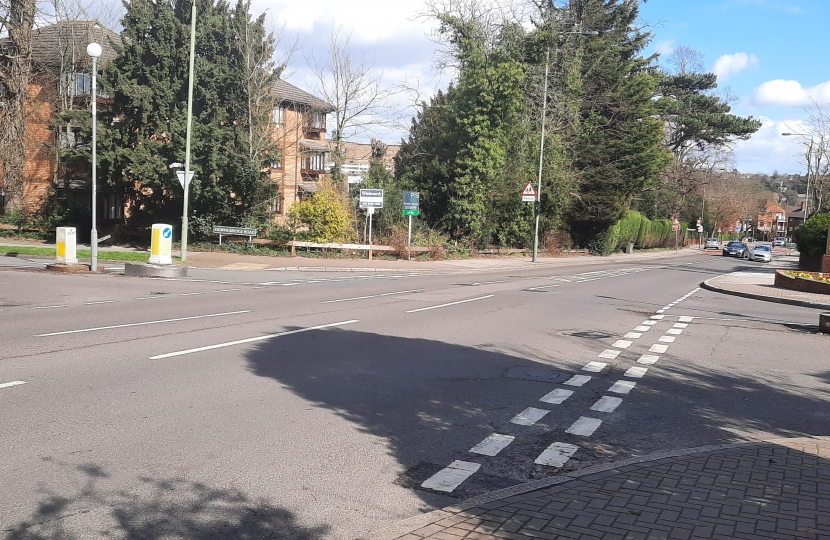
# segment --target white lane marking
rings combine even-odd
[[[676,337],[672,336],[667,336],[665,335],[658,338],[658,342],[665,343],[674,343],[676,339]]]
[[[494,457],[505,448],[514,440],[515,436],[503,435],[494,433],[469,450],[469,452]]]
[[[13,382],[4,383],[0,384],[0,389],[5,388],[17,386],[25,384],[25,381],[11,381]]]
[[[541,398],[540,397],[540,401],[551,404],[560,404],[570,397],[574,392],[570,390],[562,389],[555,389]]]
[[[586,383],[591,380],[592,376],[582,375],[573,375],[569,380],[563,383],[563,384],[576,387],[581,387]]]
[[[641,325],[643,326],[638,326],[634,328],[635,331],[640,332],[645,332],[650,330],[651,328],[651,326]]]
[[[478,470],[481,465],[476,463],[455,460],[447,468],[443,469],[422,483],[421,486],[427,489],[431,489],[436,491],[451,492]]]
[[[136,300],[146,300],[159,299],[165,297],[162,295],[156,295],[158,296],[144,297],[138,297],[134,299]]]
[[[601,372],[607,365],[607,363],[598,362],[592,361],[585,365],[582,369],[583,371],[594,372]]]
[[[199,295],[203,295],[206,293],[202,292],[194,292],[190,293],[181,293],[180,296],[190,296]]]
[[[641,337],[643,333],[637,332],[632,332],[634,331],[626,333],[623,337],[623,338],[628,339],[637,339]]]
[[[693,322],[694,317],[688,316],[683,316],[679,317],[679,322],[684,323],[688,323]]]
[[[533,425],[551,411],[530,407],[529,407],[510,420],[510,422],[518,425],[529,426]]]
[[[539,290],[549,288],[558,287],[561,285],[557,284],[554,284],[550,285],[542,286],[530,287],[525,290]]]
[[[665,318],[665,315],[654,315],[650,317],[650,318],[654,320],[661,320]]]
[[[673,325],[674,328],[678,328],[683,329],[687,328],[689,325],[686,323],[677,323]]]
[[[450,306],[481,300],[491,298],[495,295],[485,295],[485,296],[454,302],[433,306],[411,310],[406,311],[406,313],[413,313],[425,311]]]
[[[624,376],[632,378],[642,378],[647,372],[649,368],[635,366],[630,368],[625,372]]]
[[[568,433],[583,436],[588,436],[592,435],[602,422],[601,420],[587,417],[581,417],[565,431]]]
[[[661,310],[657,310],[656,313],[661,314],[665,312],[667,310],[663,309],[659,309]]]
[[[225,289],[213,291],[214,293],[218,293],[231,292],[239,291],[242,290],[238,288],[234,288],[232,289]]]
[[[590,410],[598,412],[610,413],[614,411],[622,402],[622,398],[607,396],[602,396],[594,405],[590,407]]]
[[[410,290],[394,292],[380,294],[349,298],[326,301],[322,301],[321,304],[335,303],[351,301],[367,299],[396,295],[420,292],[424,291],[426,289],[413,289],[415,290]]]
[[[673,335],[679,335],[683,333],[683,329],[677,328],[671,328],[667,330],[666,329],[666,334]]]
[[[328,324],[271,334],[229,342],[169,353],[148,357],[153,360],[163,359],[221,348],[243,344],[251,343],[268,339],[328,328],[342,326],[359,322],[359,320],[349,320],[340,322]]]
[[[632,341],[624,340],[618,340],[613,344],[610,346],[617,348],[625,349],[631,346],[632,345]]]
[[[99,301],[85,302],[84,305],[93,305],[106,304],[115,303],[118,301],[114,300],[108,300],[106,301]]]
[[[31,309],[51,309],[68,307],[68,305],[52,305],[50,306],[40,306],[34,307]]]
[[[624,380],[619,380],[611,386],[608,390],[610,392],[624,395],[629,393],[635,387],[637,383],[632,381]]]
[[[640,324],[647,326],[654,326],[659,323],[655,320],[646,320],[648,321],[644,321]]]
[[[668,345],[656,344],[650,347],[648,352],[656,353],[661,354],[666,353],[668,349]]]
[[[79,333],[130,327],[142,326],[160,324],[171,322],[175,322],[232,315],[249,313],[253,310],[245,310],[241,311],[227,312],[221,313],[160,320],[141,322],[90,328],[57,332],[36,335],[33,337],[46,337]]]
[[[612,359],[610,360],[616,359],[619,355],[621,351],[615,350],[607,349],[598,355],[599,358],[608,359]]]
[[[556,442],[544,450],[535,461],[536,464],[561,468],[579,448],[575,445],[566,443]]]

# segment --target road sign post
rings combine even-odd
[[[407,251],[409,260],[411,260],[411,249],[412,226],[412,216],[419,216],[419,192],[403,191],[403,216],[408,216],[408,249]]]
[[[151,235],[151,255],[149,261],[151,264],[172,265],[172,226],[167,224],[153,224]]]
[[[360,189],[359,204],[360,208],[366,209],[369,219],[368,243],[371,247],[372,241],[372,217],[376,208],[383,208],[383,203],[384,193],[382,189]],[[369,259],[372,260],[372,251],[370,247],[368,253]]]
[[[679,221],[676,217],[673,221],[672,228],[675,233],[676,254],[680,253],[679,252],[679,235],[680,225]]]

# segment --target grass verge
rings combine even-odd
[[[56,257],[56,249],[54,248],[23,246],[0,246],[0,253],[9,256],[21,255],[36,256]],[[149,253],[145,252],[123,251],[104,251],[98,250],[98,260],[147,262],[149,259]],[[77,257],[89,259],[92,256],[90,250],[77,250]]]

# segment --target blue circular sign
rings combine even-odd
[[[172,229],[170,228],[164,228],[162,232],[163,237],[166,239],[166,238],[170,238],[172,234]]]

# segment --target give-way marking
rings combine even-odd
[[[325,301],[322,301],[321,304],[335,303],[367,299],[404,294],[422,292],[426,289],[414,289],[404,291],[392,292],[379,294],[341,299]]]
[[[5,388],[17,386],[25,384],[25,381],[11,381],[13,382],[4,383],[0,384],[0,389]]]
[[[242,311],[237,311],[186,317],[168,319],[124,324],[90,328],[57,332],[48,333],[36,335],[33,337],[46,337],[71,334],[123,328],[167,323],[217,317],[249,313],[253,310],[244,310]]]
[[[455,305],[486,299],[491,298],[495,295],[486,295],[480,297],[453,302],[439,305],[422,308],[411,310],[406,311],[406,313],[413,313],[435,309]]]
[[[149,359],[156,360],[179,356],[216,349],[255,342],[284,336],[302,333],[326,328],[342,326],[359,322],[359,320],[350,320],[328,324],[271,334],[217,344],[179,351],[153,356]]]

